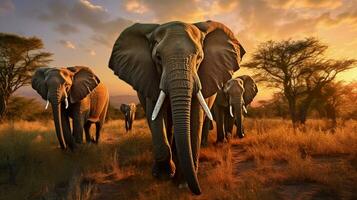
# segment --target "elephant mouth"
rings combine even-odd
[[[195,72],[194,74],[194,87],[195,85],[194,91],[196,91],[196,97],[198,100],[202,108],[210,120],[213,120],[213,117],[211,112],[208,106],[205,101],[201,91],[201,84],[198,76]],[[154,120],[156,119],[159,113],[167,95],[165,91],[164,93],[164,90],[160,90],[159,96],[156,102],[152,115],[151,119]]]

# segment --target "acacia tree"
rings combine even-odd
[[[320,115],[327,118],[331,120],[335,127],[337,123],[337,117],[349,118],[353,118],[354,111],[356,113],[355,103],[357,100],[357,82],[353,82],[348,84],[343,84],[341,81],[337,82],[333,81],[325,86],[320,92],[314,102],[312,107],[318,111]]]
[[[24,37],[12,34],[0,33],[0,120],[4,117],[6,113],[6,106],[11,95],[17,90],[21,87],[26,85],[30,83],[32,74],[35,69],[49,62],[52,55],[51,53],[41,51],[44,47],[43,43],[40,38],[34,37]]]
[[[336,75],[353,67],[356,61],[352,59],[338,60],[327,59],[324,55],[328,47],[327,45],[323,44],[315,38],[306,38],[302,40],[286,40],[278,42],[273,41],[269,41],[261,44],[252,56],[251,61],[245,64],[244,66],[255,71],[255,78],[259,81],[264,83],[269,87],[279,88],[283,92],[284,96],[288,102],[290,115],[293,124],[295,125],[299,123],[304,124],[310,107],[316,96],[323,87],[335,79]]]

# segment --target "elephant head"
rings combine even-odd
[[[237,129],[237,134],[240,138],[244,137],[244,132],[242,124],[243,124],[243,112],[247,113],[246,107],[251,103],[253,99],[256,96],[258,89],[254,81],[251,77],[247,75],[243,75],[232,79],[228,81],[225,85],[223,90],[226,103],[228,104],[229,108],[230,115],[234,118]]]
[[[77,67],[59,68],[38,68],[32,78],[32,88],[36,90],[46,102],[46,110],[50,102],[52,107],[57,137],[61,146],[62,150],[68,146],[72,149],[74,144],[70,131],[62,124],[67,123],[64,117],[63,111],[68,108],[70,104],[78,102],[84,98],[98,85],[100,81],[88,67],[83,67],[75,66]]]
[[[109,66],[119,78],[125,81],[141,94],[150,99],[157,102],[152,115],[152,120],[155,120],[167,95],[171,106],[175,143],[177,149],[178,159],[185,178],[192,192],[199,194],[200,190],[191,150],[190,135],[190,119],[192,98],[197,98],[207,115],[211,117],[209,109],[205,102],[204,98],[214,95],[232,75],[234,71],[239,70],[239,63],[245,51],[229,29],[221,23],[210,21],[191,24],[180,22],[171,22],[163,24],[134,24],[123,31],[115,43],[109,63]]]
[[[122,104],[121,103],[120,110],[124,115],[126,117],[130,116],[130,107],[126,104]]]

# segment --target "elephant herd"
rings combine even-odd
[[[152,176],[159,178],[168,177],[176,179],[179,184],[187,184],[190,190],[195,194],[200,194],[201,190],[197,176],[200,146],[207,143],[207,135],[210,128],[211,120],[215,119],[217,126],[217,142],[223,142],[231,137],[233,124],[237,126],[237,136],[244,137],[243,118],[248,106],[258,92],[257,87],[251,77],[245,76],[234,77],[233,73],[237,71],[245,51],[230,29],[221,23],[212,21],[201,22],[192,24],[174,21],[163,24],[143,24],[137,23],[125,29],[115,41],[109,61],[109,68],[119,77],[135,89],[146,116],[152,137],[153,155]],[[98,143],[101,131],[107,112],[109,100],[109,94],[106,87],[93,72],[89,67],[69,67],[67,68],[39,68],[35,73],[32,79],[32,86],[41,96],[45,100],[52,105],[56,133],[61,147],[74,149],[78,143],[82,143],[83,129],[88,142]],[[124,113],[126,130],[130,131],[135,115],[135,104],[121,105],[120,110]],[[96,134],[95,139],[90,136],[89,129],[92,123],[96,124]],[[68,118],[72,118],[73,124],[71,127]]]

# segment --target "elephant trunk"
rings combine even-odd
[[[242,109],[243,109],[243,105],[240,103],[237,107],[236,111],[235,112],[236,119],[235,119],[236,121],[237,131],[236,135],[240,138],[243,138],[244,136],[243,121],[243,117],[244,119]]]
[[[52,104],[53,116],[55,125],[56,133],[58,140],[60,144],[61,149],[65,149],[66,148],[63,135],[62,119],[61,116],[62,115],[61,110],[61,105],[62,104],[53,102]]]
[[[191,105],[193,89],[193,78],[192,73],[188,70],[180,70],[176,69],[171,71],[169,75],[168,81],[169,85],[168,90],[170,97],[175,141],[178,157],[181,169],[187,182],[190,189],[193,193],[199,195],[201,191],[198,180],[197,175],[196,169],[194,164],[191,146],[191,136],[190,123]]]
[[[65,116],[63,112],[61,101],[62,99],[62,95],[60,91],[56,89],[49,91],[48,98],[52,106],[54,123],[55,123],[56,134],[61,148],[64,149],[68,147],[72,150],[73,150],[75,146],[73,137],[71,133],[69,122],[69,121]],[[66,102],[66,96],[68,95],[65,95],[65,106],[67,109],[68,105]]]

